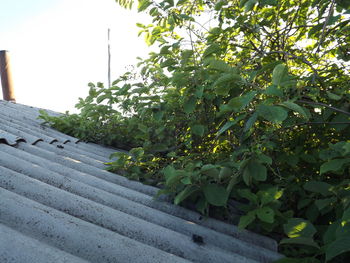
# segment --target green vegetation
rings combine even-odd
[[[278,240],[280,252],[289,257],[280,262],[343,262],[350,257],[350,101],[350,2],[346,0],[207,0],[138,0],[138,11],[148,13],[153,20],[151,25],[138,24],[148,44],[159,46],[159,53],[150,53],[148,58],[141,60],[135,72],[128,72],[114,81],[112,87],[90,84],[89,95],[77,104],[82,113],[53,118],[42,112],[42,118],[59,130],[80,138],[130,150],[131,155],[120,153],[113,154],[118,159],[109,163],[108,170],[122,173],[129,178],[162,187],[159,193],[173,196],[175,204],[191,203],[203,214],[230,217],[229,203],[233,200],[239,201],[238,209],[242,212],[238,226],[270,235]],[[129,7],[133,4],[131,0],[117,0],[120,5]]]

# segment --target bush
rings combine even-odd
[[[350,156],[350,102],[349,54],[350,28],[347,1],[279,1],[275,0],[207,1],[171,0],[159,1],[139,0],[139,11],[149,12],[153,19],[153,25],[139,25],[149,44],[159,44],[159,51],[140,61],[137,71],[127,73],[117,79],[111,87],[90,84],[89,96],[77,104],[82,113],[54,118],[42,112],[42,118],[58,129],[80,138],[130,150],[130,154],[114,153],[118,160],[109,162],[108,170],[124,173],[126,177],[161,187],[159,193],[173,196],[175,205],[187,202],[194,204],[197,210],[206,215],[224,213],[229,216],[228,204],[230,200],[238,200],[241,213],[239,227],[252,229],[272,236],[280,241],[280,251],[288,257],[280,262],[341,262],[350,256],[350,182],[349,178]],[[206,30],[204,25],[199,23],[204,17],[210,17],[214,26]],[[130,6],[131,1],[119,0],[120,5]]]

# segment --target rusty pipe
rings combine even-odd
[[[5,50],[1,50],[0,53],[0,73],[1,81],[2,85],[3,99],[7,101],[16,102],[14,91],[11,69],[9,56],[9,52]]]

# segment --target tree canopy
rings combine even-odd
[[[130,154],[114,153],[118,160],[109,162],[109,170],[121,173],[130,178],[161,187],[159,194],[167,194],[173,197],[174,203],[192,205],[202,214],[218,216],[238,223],[240,228],[249,228],[274,237],[280,242],[279,250],[289,258],[280,262],[339,262],[350,258],[350,64],[350,1],[346,0],[240,0],[163,0],[141,0],[137,1],[117,0],[120,5],[129,8],[136,4],[139,11],[148,13],[152,20],[151,24],[138,24],[147,44],[159,46],[158,52],[153,52],[145,59],[141,59],[135,70],[120,76],[111,87],[104,87],[102,83],[90,84],[89,95],[77,104],[82,113],[53,118],[42,112],[42,118],[57,128],[74,136],[130,150]],[[240,218],[233,217],[232,208],[241,212]]]

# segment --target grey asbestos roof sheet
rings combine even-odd
[[[271,262],[281,257],[276,251],[276,242],[270,239],[247,231],[239,231],[236,226],[230,225],[214,219],[204,219],[197,213],[172,204],[164,200],[153,200],[157,189],[106,171],[104,163],[109,160],[109,155],[117,150],[90,143],[85,143],[50,128],[42,126],[37,118],[39,109],[0,100],[0,262],[99,262]],[[204,244],[200,244],[193,241],[193,235],[202,236]],[[48,112],[54,116],[58,113]]]

